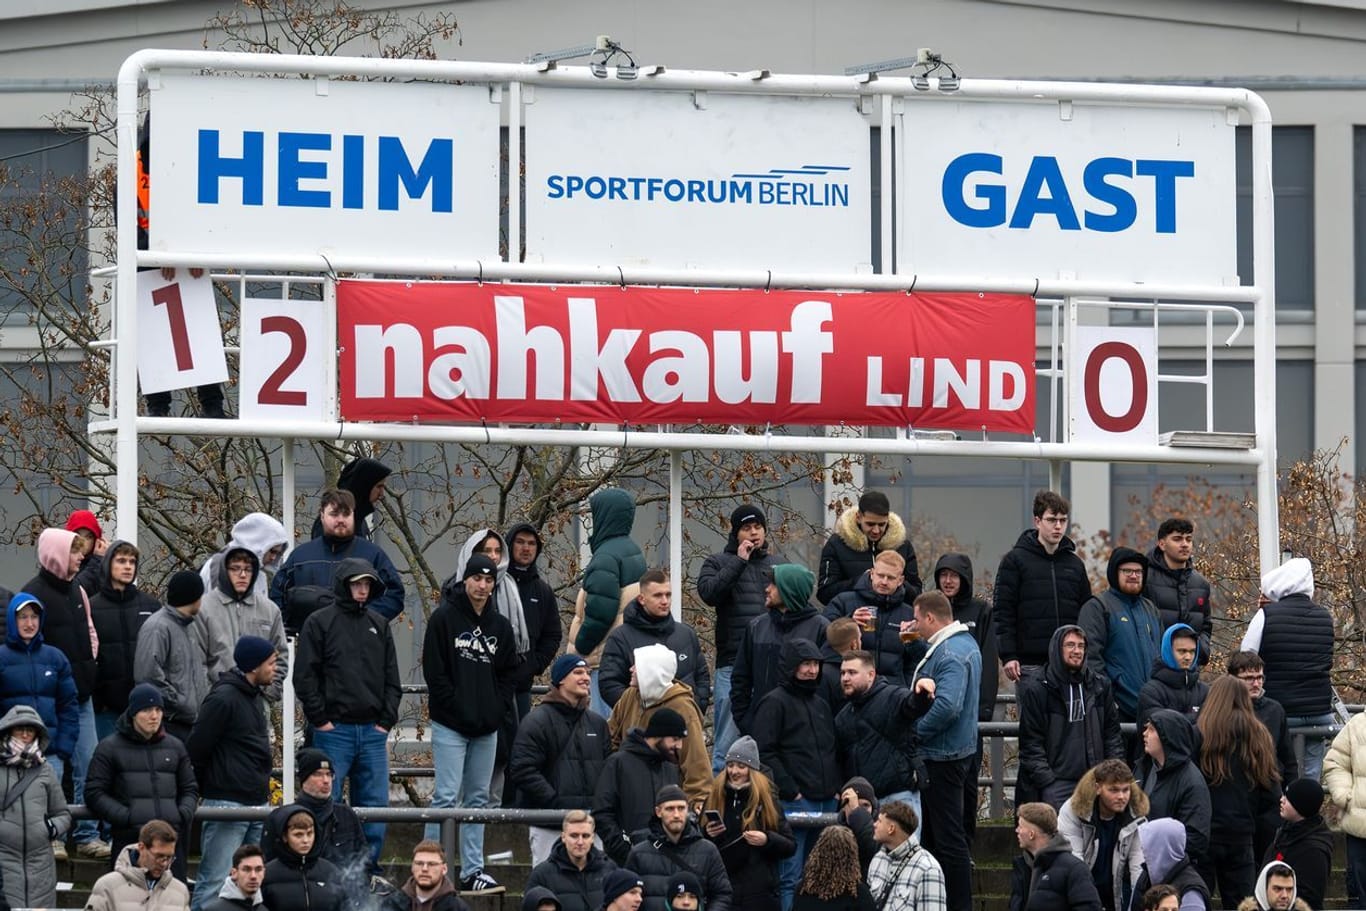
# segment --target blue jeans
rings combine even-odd
[[[593,668],[590,672],[590,709],[605,718],[610,717],[612,709],[605,701],[601,695],[598,683],[599,670]]]
[[[1327,742],[1324,738],[1306,736],[1304,742],[1304,757],[1300,771],[1301,776],[1316,781],[1320,781],[1323,760],[1326,753]],[[1335,717],[1331,714],[1300,716],[1287,716],[1286,720],[1288,728],[1305,727],[1321,727],[1335,724]]]
[[[389,780],[387,735],[371,724],[335,723],[332,731],[315,730],[313,745],[327,754],[334,764],[334,780],[333,799],[341,802],[344,781],[350,777],[350,805],[355,806],[388,807]],[[368,822],[362,825],[371,850],[371,865],[376,865],[383,845],[386,827],[383,823]]]
[[[717,668],[712,679],[712,699],[714,714],[714,741],[712,755],[712,764],[713,774],[719,774],[725,766],[724,760],[726,753],[740,734],[732,716],[730,694],[731,690],[732,666]]]
[[[432,740],[435,771],[435,784],[431,808],[463,807],[468,808],[482,808],[487,806],[497,747],[497,733],[471,738],[433,721],[432,726]],[[460,826],[460,852],[461,856],[460,879],[465,879],[483,870],[484,826],[466,823]],[[428,823],[424,835],[426,839],[441,840],[440,823]]]
[[[191,905],[192,911],[199,911],[218,895],[231,868],[233,852],[241,845],[247,843],[259,844],[263,830],[263,822],[235,821],[209,821],[203,823],[201,833],[201,858],[195,883]],[[236,802],[222,799],[205,799],[201,805],[205,807],[237,807],[245,805]]]
[[[792,829],[797,848],[793,855],[780,861],[778,867],[780,899],[783,911],[791,911],[795,890],[800,881],[806,859],[821,830],[805,827],[798,828],[794,825]],[[828,813],[837,810],[837,800],[833,798],[825,800],[785,800],[780,803],[790,823],[794,816],[809,813]]]
[[[88,699],[79,704],[79,731],[72,759],[73,796],[75,803],[83,805],[86,775],[98,741],[96,718],[92,700]],[[73,840],[76,844],[91,842],[99,839],[99,825],[97,820],[82,820],[74,827]]]
[[[885,804],[892,801],[899,801],[910,805],[915,812],[917,820],[917,827],[914,834],[919,840],[923,830],[923,818],[921,796],[919,792],[906,790],[891,793],[885,796],[879,796],[879,805]]]

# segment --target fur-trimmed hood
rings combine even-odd
[[[867,537],[859,527],[857,521],[858,509],[849,507],[841,513],[835,525],[835,532],[847,546],[857,552],[865,552],[869,550],[869,542]],[[894,511],[888,514],[888,528],[876,545],[876,551],[895,550],[906,542],[906,529],[903,521]]]
[[[1078,782],[1069,801],[1073,812],[1080,820],[1091,821],[1099,788],[1093,770],[1088,770]],[[1149,810],[1149,799],[1136,780],[1132,785],[1128,811],[1134,819],[1148,816]]]

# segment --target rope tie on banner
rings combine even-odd
[[[483,276],[484,268],[481,260],[476,260],[478,271],[476,280],[479,287],[482,287],[483,283]]]
[[[771,289],[772,279],[772,270],[767,270],[767,279],[766,284],[764,288],[764,293],[766,294],[770,293]]]
[[[917,274],[913,274],[911,283],[906,292],[907,296],[911,296],[913,293],[915,288],[918,281],[918,272]]]
[[[319,253],[320,258],[322,258],[327,267],[327,274],[329,279],[335,284],[338,280],[338,276],[333,266],[327,256],[323,253]]]
[[[625,290],[627,286],[626,281],[624,277],[624,272],[621,266],[618,266],[620,289]]]
[[[485,439],[486,445],[491,445],[491,435],[488,426],[486,417],[481,416],[480,421],[485,434]]]
[[[1031,297],[1037,298],[1038,293],[1041,283],[1040,279],[1036,277],[1036,281],[1034,290],[1031,294]]]

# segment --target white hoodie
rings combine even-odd
[[[677,657],[675,653],[660,642],[634,649],[636,681],[641,697],[643,707],[648,708],[660,702],[673,683],[677,672]]]
[[[1261,592],[1271,602],[1277,602],[1291,595],[1301,594],[1312,598],[1314,591],[1312,564],[1307,558],[1291,558],[1263,576],[1261,582]],[[1241,650],[1259,651],[1265,620],[1264,610],[1259,609],[1251,620],[1240,646]]]

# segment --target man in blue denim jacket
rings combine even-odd
[[[921,680],[933,680],[933,704],[915,725],[930,783],[921,790],[925,847],[938,859],[944,871],[949,911],[969,911],[972,905],[971,856],[963,818],[962,793],[976,747],[981,653],[969,626],[954,620],[951,603],[941,592],[933,591],[919,595],[914,602],[914,628],[928,643],[928,651],[914,672],[912,688],[922,688]]]

